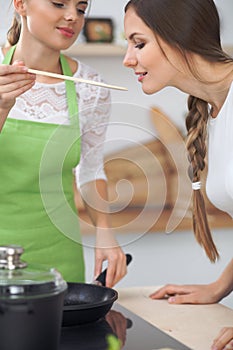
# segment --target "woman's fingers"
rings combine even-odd
[[[170,285],[166,285],[153,293],[149,296],[153,299],[159,299],[166,298],[171,295],[182,294],[190,293],[190,289],[191,288],[180,285],[174,285],[168,284]]]
[[[213,350],[233,350],[233,327],[226,327],[222,329],[216,339],[215,339],[211,348]]]
[[[151,299],[157,299],[168,298],[168,302],[176,304],[208,304],[216,302],[216,297],[215,299],[213,291],[214,285],[210,284],[208,285],[167,285],[161,288],[150,295]]]
[[[127,272],[126,259],[125,254],[121,251],[123,250],[115,248],[113,249],[118,251],[116,253],[116,251],[110,255],[110,257],[108,261],[108,266],[106,280],[106,285],[109,286],[113,286],[117,283],[125,276]],[[114,254],[114,258],[112,258],[112,254]]]
[[[96,248],[95,274],[95,277],[99,275],[102,269],[103,262],[106,260],[108,262],[106,278],[106,286],[108,287],[112,287],[118,282],[126,275],[127,271],[126,261],[126,257],[124,253],[119,246],[115,248]]]
[[[28,90],[34,85],[36,77],[34,74],[27,73],[27,67],[23,66],[23,62],[19,61],[14,63],[13,65],[0,65],[0,109],[6,109],[10,108],[14,105],[16,97],[20,96],[22,94]]]

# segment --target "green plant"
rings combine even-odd
[[[107,338],[107,343],[108,345],[107,350],[120,350],[121,348],[121,341],[115,336],[111,334],[109,334],[108,336],[107,334],[106,340]]]

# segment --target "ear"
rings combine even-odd
[[[25,0],[13,0],[14,7],[16,12],[21,16],[25,16],[26,14],[26,5]]]

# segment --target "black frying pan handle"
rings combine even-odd
[[[101,284],[103,286],[105,286],[106,282],[106,280],[107,268],[102,272],[101,273],[98,277],[97,277],[95,281],[98,281],[100,285]],[[132,260],[132,255],[130,254],[126,254],[126,265],[130,265],[129,264]]]

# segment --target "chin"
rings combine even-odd
[[[161,91],[165,86],[160,85],[156,84],[158,85],[153,84],[155,85],[144,84],[144,86],[142,83],[142,89],[145,94],[150,95],[154,94]]]
[[[158,92],[156,90],[148,89],[149,88],[144,88],[142,87],[143,92],[147,95],[151,95],[155,93],[156,92]]]

